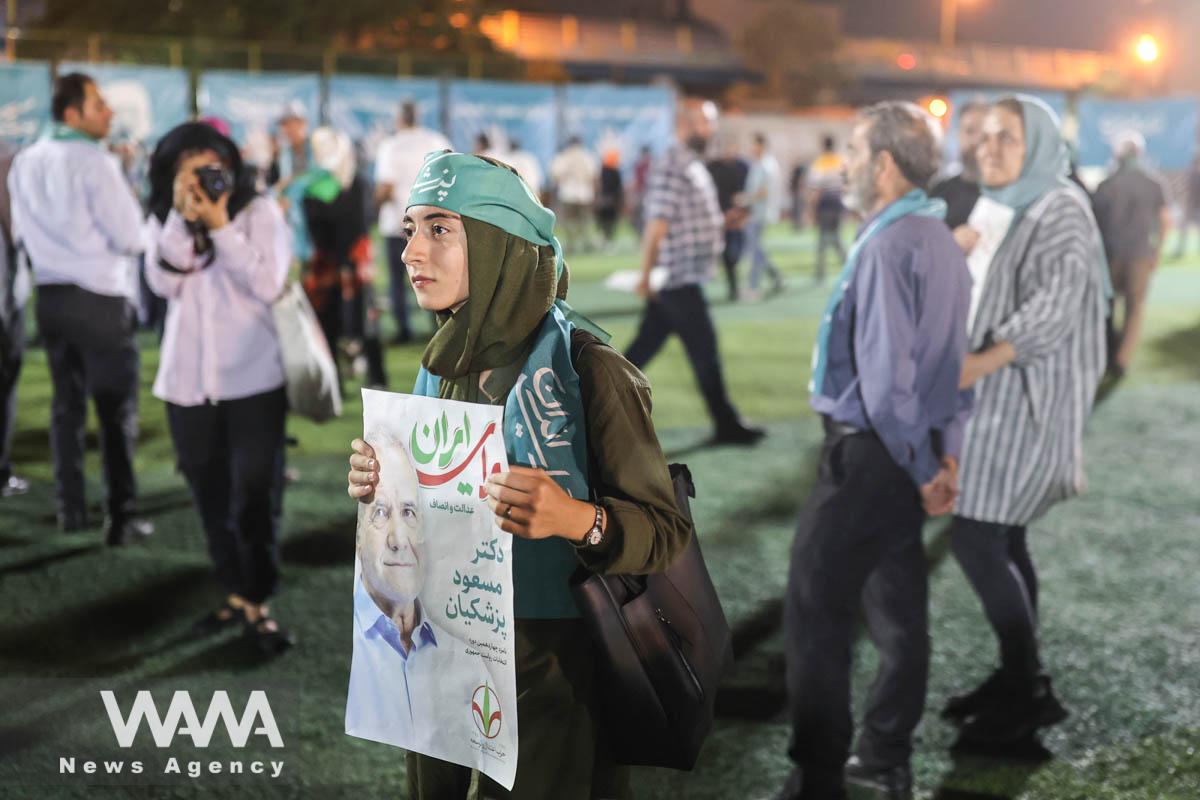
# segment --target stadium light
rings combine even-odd
[[[1135,54],[1140,61],[1146,64],[1151,64],[1158,61],[1161,54],[1160,47],[1155,37],[1149,34],[1143,34],[1138,40],[1135,47]]]
[[[940,120],[944,118],[949,111],[949,105],[946,99],[939,97],[933,97],[926,102],[926,107],[931,115]]]

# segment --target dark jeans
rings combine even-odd
[[[261,603],[273,595],[278,585],[279,565],[278,543],[283,491],[286,397],[284,388],[235,400],[185,407],[167,403],[167,418],[179,466],[188,483],[203,525],[217,576],[228,592],[239,594],[250,602]]]
[[[109,515],[117,522],[126,519],[134,513],[136,490],[133,461],[138,426],[137,407],[138,399],[139,355],[134,337],[137,313],[126,298],[100,295],[72,285],[45,285],[38,287],[36,312],[52,379],[51,441],[54,458],[58,509],[62,514],[83,516],[86,508],[84,472],[86,405],[88,395],[92,397],[98,417]]]
[[[737,267],[743,253],[745,238],[745,232],[741,229],[729,228],[724,232],[724,247],[722,255],[722,260],[728,282],[730,299],[736,299],[738,295],[737,276]]]
[[[1040,670],[1037,635],[1038,613],[1038,585],[1036,573],[1027,548],[1025,526],[1013,526],[955,517],[951,531],[952,552],[980,599],[986,616],[998,639],[1001,659],[1001,674],[1015,691],[1030,691]]]
[[[0,352],[0,489],[12,474],[11,458],[17,403],[17,387],[22,364],[25,345],[25,313],[23,308],[17,308],[9,324],[7,336],[3,337],[7,345],[6,352]]]
[[[720,365],[716,333],[702,288],[694,284],[672,289],[664,289],[654,298],[648,301],[636,336],[624,356],[640,370],[657,354],[672,333],[678,334],[683,342],[689,360],[712,419],[719,432],[741,425],[738,414],[728,399]]]
[[[407,238],[402,236],[395,237],[389,236],[385,240],[390,280],[389,290],[393,314],[397,325],[398,336],[403,339],[412,338],[408,305],[408,275],[401,256],[407,244]]]
[[[816,486],[800,516],[792,550],[784,613],[789,708],[793,728],[790,756],[804,773],[806,797],[838,796],[852,737],[850,678],[856,624],[861,608],[871,638],[880,655],[880,668],[869,692],[857,753],[865,763],[884,767],[907,763],[912,751],[912,734],[923,712],[929,663],[927,570],[921,536],[924,514],[917,489],[874,434],[830,435],[825,438]]]

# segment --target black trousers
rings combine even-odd
[[[743,229],[737,228],[730,228],[725,230],[724,237],[724,247],[722,255],[722,261],[726,274],[729,287],[729,296],[732,300],[738,297],[737,275],[737,267],[744,251],[745,234]]]
[[[411,337],[411,328],[408,310],[408,275],[401,256],[407,244],[407,238],[403,236],[384,237],[389,271],[389,289],[392,308],[399,336],[406,339]]]
[[[188,482],[207,537],[209,552],[219,579],[228,592],[238,594],[254,604],[263,602],[276,592],[279,575],[279,527],[282,510],[285,435],[286,393],[283,388],[235,400],[185,407],[167,403],[167,416],[179,466]]]
[[[672,333],[680,336],[709,412],[719,432],[740,425],[738,414],[728,398],[720,364],[716,333],[702,288],[693,284],[678,288],[661,290],[656,297],[648,301],[636,336],[624,355],[632,364],[641,369],[657,354]]]
[[[38,287],[36,312],[52,379],[51,441],[54,458],[59,513],[82,516],[86,508],[84,473],[84,443],[87,397],[91,395],[97,412],[106,486],[108,514],[115,520],[126,519],[134,513],[136,490],[133,461],[138,425],[138,401],[139,355],[135,341],[136,311],[126,298],[100,295],[72,285],[45,285]]]
[[[0,488],[12,474],[11,458],[17,405],[17,388],[25,347],[25,313],[23,308],[16,308],[9,323],[7,335],[3,339],[7,342],[6,352],[0,352]]]
[[[867,701],[857,753],[868,764],[886,766],[907,763],[912,751],[912,735],[923,713],[929,662],[927,570],[921,536],[924,514],[917,489],[874,434],[845,435],[826,436],[816,485],[800,517],[792,550],[784,613],[789,709],[793,728],[790,756],[804,773],[806,799],[839,795],[852,736],[850,679],[856,623],[861,609],[871,638],[880,655],[880,666]]]
[[[1007,683],[1017,692],[1031,691],[1041,669],[1037,636],[1038,614],[1038,580],[1026,543],[1026,528],[955,517],[951,529],[951,547],[954,555],[980,599],[986,616],[998,639],[1002,674]]]

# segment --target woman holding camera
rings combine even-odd
[[[284,371],[271,306],[284,287],[291,256],[286,223],[276,203],[255,191],[252,175],[244,166],[235,143],[205,123],[186,123],[172,130],[160,142],[151,159],[150,231],[146,278],[152,290],[169,301],[154,395],[167,403],[167,417],[180,468],[189,485],[207,537],[209,553],[227,594],[223,603],[200,622],[201,630],[214,630],[239,623],[263,652],[278,653],[293,644],[292,636],[269,615],[267,602],[277,589],[279,570],[278,537],[282,503],[286,403]]]

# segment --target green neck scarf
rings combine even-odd
[[[315,168],[306,173],[300,180],[304,181],[304,196],[314,198],[324,203],[331,203],[342,193],[342,188],[334,176],[329,171]]]
[[[58,123],[53,126],[50,132],[50,138],[57,141],[85,141],[95,144],[99,144],[101,140],[91,136],[83,132],[62,123]]]
[[[439,396],[449,399],[502,405],[522,367],[543,320],[556,299],[566,295],[567,273],[564,266],[561,279],[556,269],[557,257],[552,248],[535,244],[486,222],[463,216],[467,240],[469,298],[458,310],[437,312],[438,329],[426,348],[421,362],[429,372],[441,378]]]

